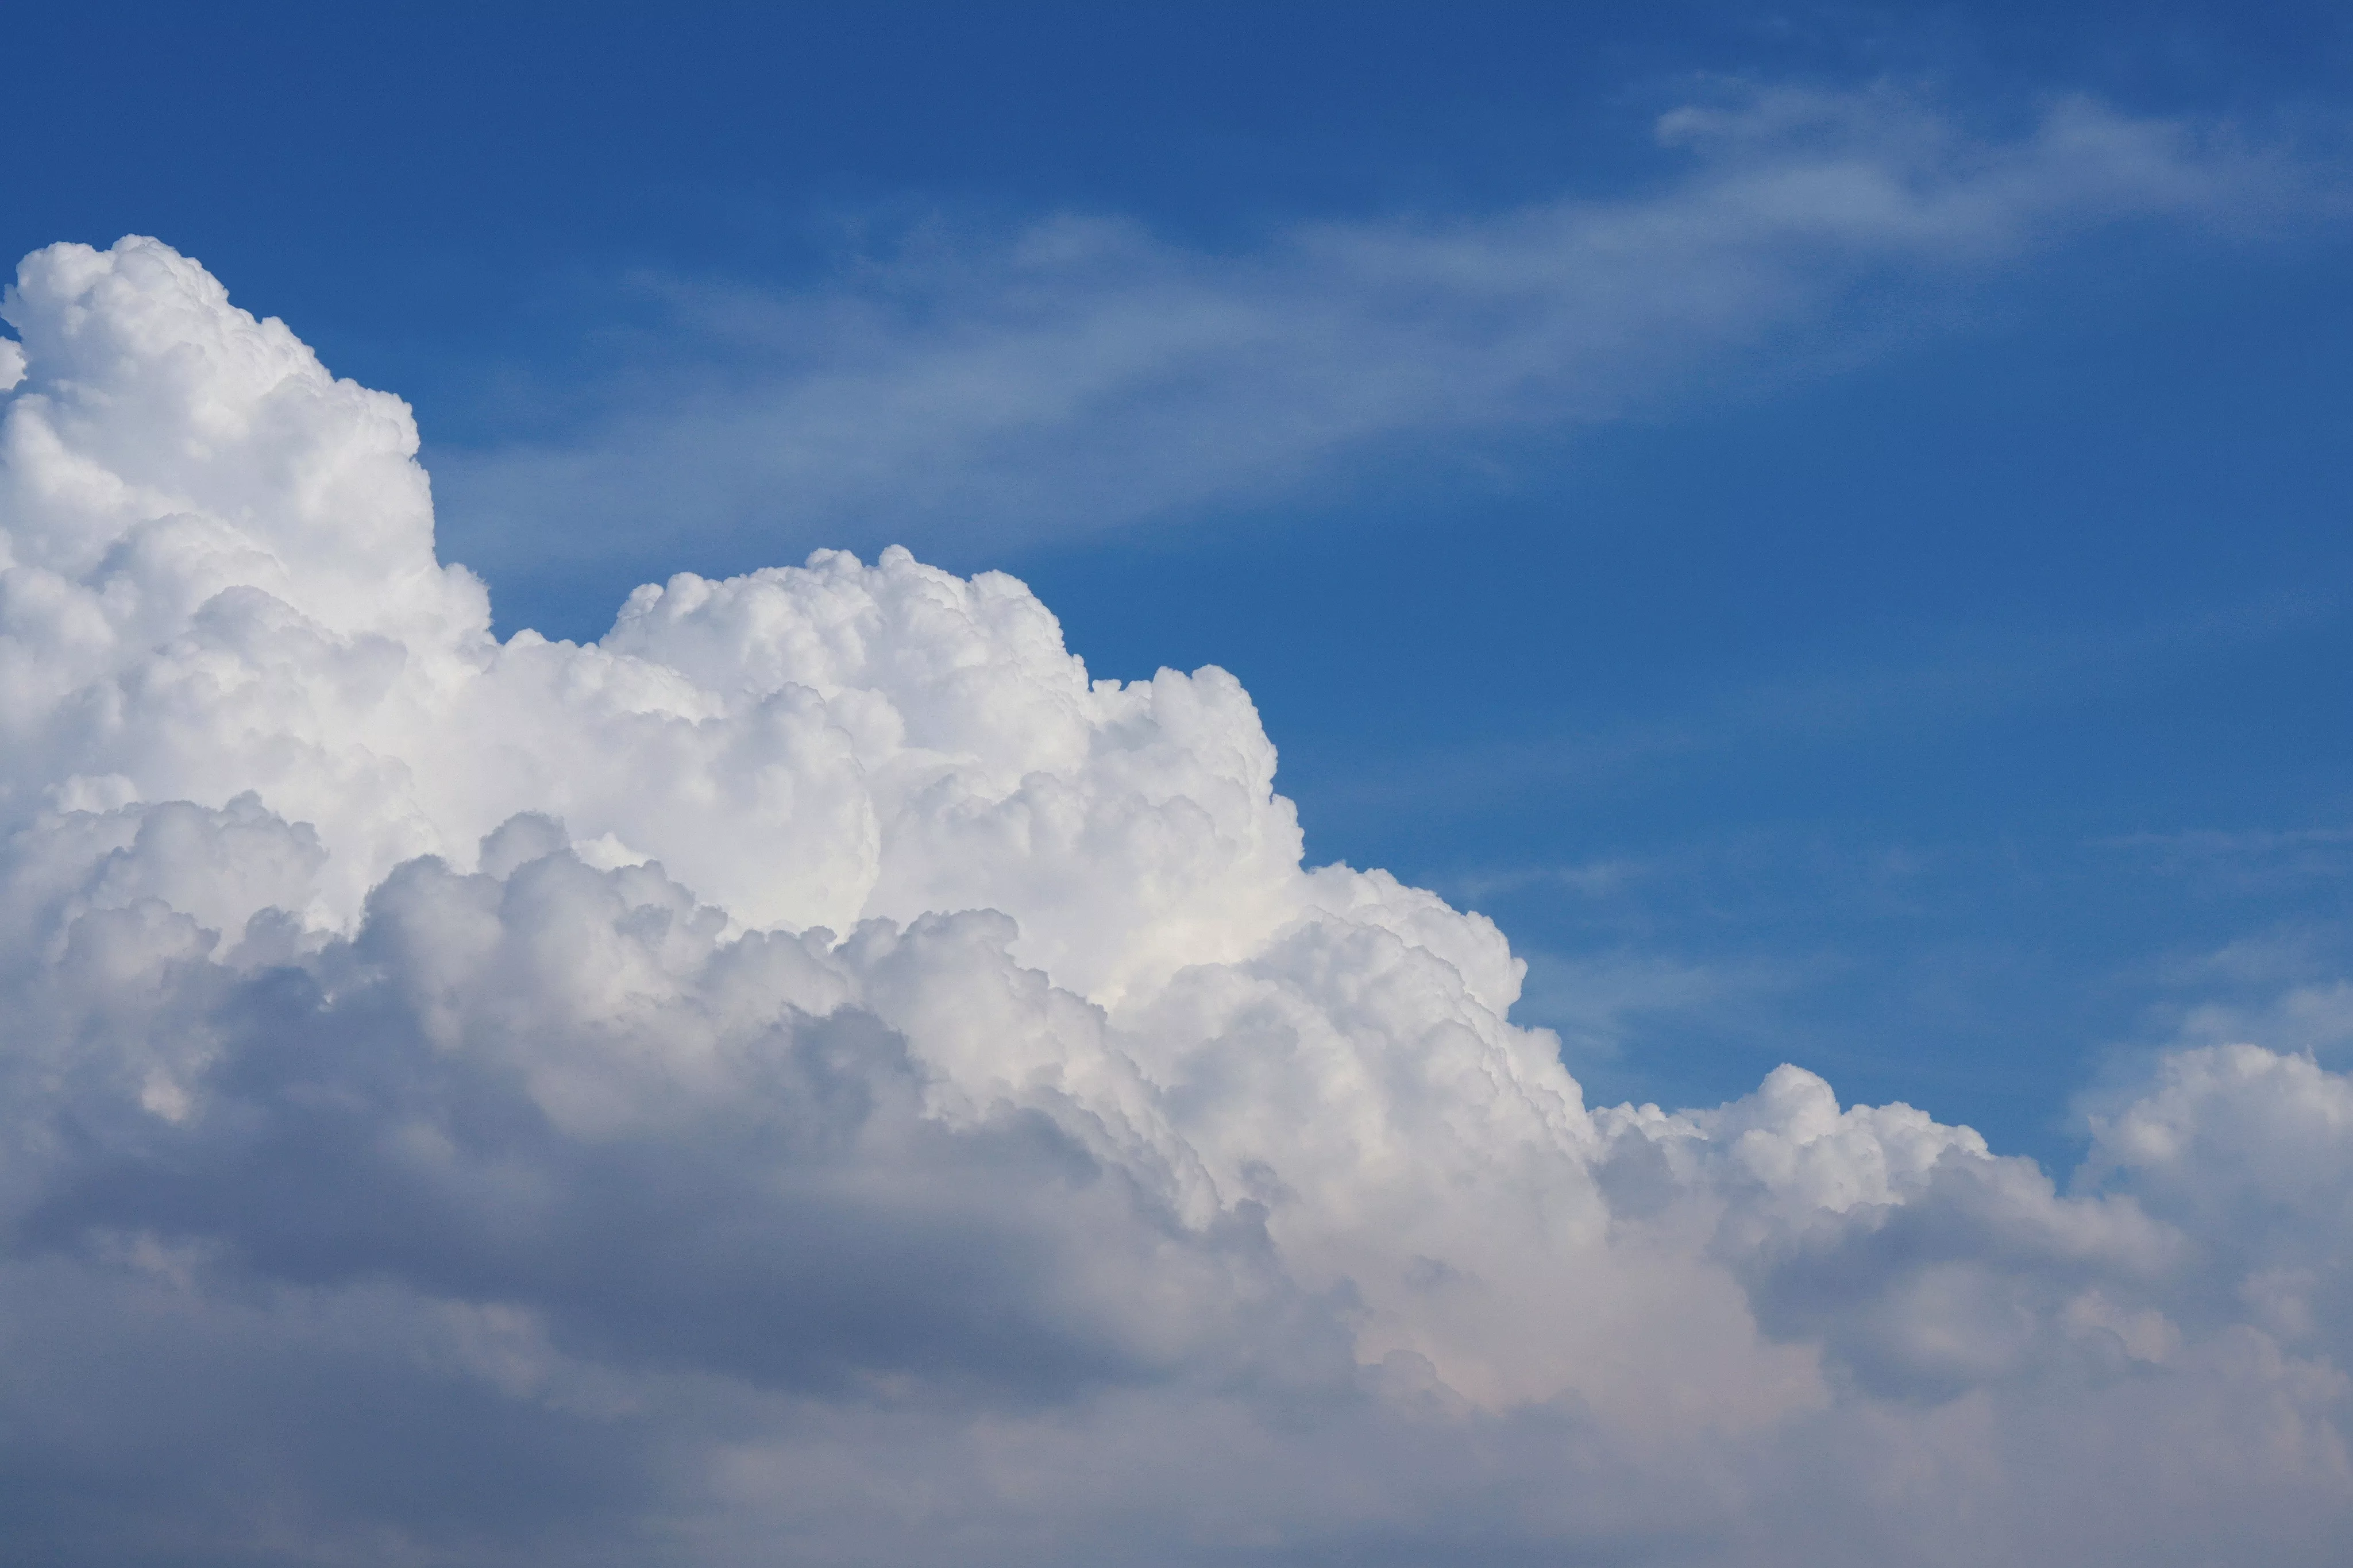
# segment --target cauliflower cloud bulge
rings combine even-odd
[[[1796,1067],[1719,1109],[1588,1108],[1548,1034],[1508,1022],[1523,969],[1494,926],[1378,871],[1312,868],[1250,698],[1223,670],[1094,682],[1022,584],[821,552],[802,566],[638,588],[598,644],[493,637],[482,583],[436,558],[429,490],[405,404],[332,376],[280,321],[253,320],[195,261],[138,238],[36,253],[7,298],[0,379],[0,1554],[51,1563],[1635,1562],[1673,1563],[2336,1562],[2353,1516],[2348,1422],[2353,1084],[2313,1060],[2246,1047],[2178,1052],[2109,1120],[2065,1194],[2035,1166],[1905,1106],[1849,1108]]]

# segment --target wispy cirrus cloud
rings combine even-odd
[[[1504,211],[1300,225],[1239,251],[1192,249],[1121,217],[1058,214],[1006,236],[926,230],[893,251],[854,258],[828,282],[783,292],[689,279],[656,282],[666,345],[563,392],[600,410],[567,434],[433,454],[455,551],[495,571],[560,541],[567,552],[614,559],[752,535],[766,558],[817,544],[991,542],[1124,528],[1282,498],[1348,460],[1361,471],[1628,416],[1694,390],[1757,383],[1862,354],[1922,325],[1980,284],[2094,232],[2136,220],[2235,231],[2329,205],[2323,176],[2291,154],[2251,146],[2214,125],[2135,117],[2082,98],[2056,101],[2023,130],[1983,133],[1894,88],[1840,95],[1779,88],[1664,114],[1655,129],[1682,172],[1648,194],[1599,200],[1563,195]]]
[[[1365,814],[1424,810],[1430,801],[1497,800],[1540,789],[1556,801],[1630,788],[1668,773],[1794,745],[1820,744],[1995,721],[2021,712],[2058,708],[2145,687],[2193,662],[2308,630],[2342,614],[2340,604],[2327,590],[2258,593],[2200,613],[2079,625],[2056,630],[1967,625],[1914,634],[1900,647],[1875,647],[1868,659],[1829,648],[1783,669],[1753,674],[1697,691],[1681,705],[1594,728],[1468,742],[1451,736],[1385,755],[1380,768],[1317,783],[1319,798]],[[2220,859],[2216,847],[2189,836],[2180,840],[2105,840],[2101,847],[2186,861],[2194,847],[2206,861]],[[1486,896],[1487,884],[1475,877],[1456,889],[1468,897]],[[2309,854],[2326,847],[2316,838],[2296,841]]]

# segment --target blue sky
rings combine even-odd
[[[1190,6],[558,9],[58,6],[12,18],[0,239],[10,249],[150,232],[204,261],[249,310],[283,316],[336,370],[416,405],[447,552],[490,577],[503,625],[591,637],[633,583],[905,542],[959,572],[1000,566],[1032,584],[1098,675],[1223,664],[1259,701],[1316,857],[1385,867],[1496,916],[1535,968],[1519,1018],[1555,1025],[1594,1097],[1711,1102],[1796,1059],[1862,1100],[1907,1099],[2061,1167],[2073,1161],[2077,1097],[2129,1055],[2218,1031],[2343,1059],[2348,689],[2346,75],[2353,28],[2330,7],[1620,7]]]

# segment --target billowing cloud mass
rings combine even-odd
[[[1908,1106],[1852,1107],[1794,1066],[1716,1109],[1588,1106],[1548,1034],[1508,1022],[1523,969],[1494,926],[1377,871],[1311,868],[1250,700],[1222,670],[1095,683],[1020,583],[933,571],[903,552],[638,589],[597,645],[493,639],[483,584],[440,562],[406,406],[329,374],[283,324],[246,316],[195,261],[134,239],[37,253],[7,300],[0,471],[0,1557],[40,1563],[2337,1563],[2352,1521],[2353,1080],[2250,1046],[2185,1049],[2107,1111],[2071,1186]]]

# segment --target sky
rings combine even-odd
[[[18,1546],[57,1563],[752,1561],[782,1538],[806,1561],[1953,1561],[2202,1552],[2263,1521],[2276,1561],[2321,1561],[2347,1521],[2353,1007],[2345,365],[2353,355],[2353,22],[2322,6],[1188,5],[54,7],[8,19],[0,253],[26,258],[0,350],[0,635],[11,1093],[0,1339],[0,1489],[30,1500]],[[2130,1543],[2104,1502],[2163,1485],[2173,1501]]]
[[[1933,1101],[2052,1162],[2081,1152],[2068,1097],[2105,1053],[2160,1044],[2200,1001],[2165,979],[2233,942],[2318,942],[2338,915],[2327,834],[2340,825],[2339,402],[2343,21],[2328,7],[1615,9],[1298,7],[694,8],[657,26],[626,10],[451,7],[49,10],[14,24],[38,71],[11,92],[5,249],[151,232],[206,262],[252,310],[289,320],[332,366],[417,407],[447,552],[490,577],[501,626],[591,638],[637,581],[906,542],[946,566],[1008,570],[1037,587],[1102,674],[1218,664],[1240,673],[1268,717],[1316,858],[1386,866],[1497,914],[1540,968],[1530,1016],[1569,1032],[1612,1093],[1676,1101],[1733,1092],[1782,1058],[1834,1063],[1872,1097]],[[1700,213],[1714,186],[1864,153],[1961,207],[1910,237],[1870,231],[1868,214]],[[2224,191],[2077,190],[2087,150],[2031,152],[2037,121],[2070,107],[2200,145]],[[1596,225],[1714,221],[1715,251],[1672,279],[1634,248],[1608,285],[1529,279],[1581,203]],[[1803,121],[1815,123],[1662,136],[1678,107]],[[1496,275],[1384,279],[1381,267],[1475,268],[1484,247]],[[1346,254],[1450,240],[1448,258]]]

